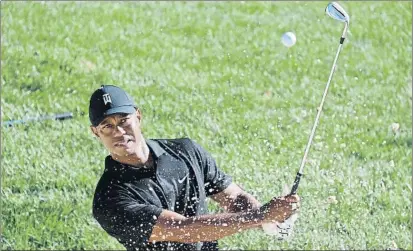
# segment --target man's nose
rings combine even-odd
[[[120,126],[116,126],[115,134],[117,134],[119,131],[121,135],[123,135],[127,132],[123,129],[124,128]]]

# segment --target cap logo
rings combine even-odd
[[[103,94],[102,99],[103,97],[104,105],[106,105],[108,103],[112,103],[112,102],[111,98],[109,94]]]

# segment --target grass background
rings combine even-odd
[[[125,89],[133,96],[143,112],[143,132],[147,138],[191,137],[210,151],[225,172],[262,202],[280,194],[284,185],[292,183],[299,166],[338,44],[343,25],[325,16],[324,9],[328,2],[7,2],[2,1],[1,7],[1,121],[69,111],[74,112],[75,119],[62,122],[48,121],[1,129],[1,239],[2,249],[124,249],[117,241],[107,235],[93,219],[91,209],[94,188],[103,170],[105,150],[90,133],[87,112],[90,94],[102,84],[115,84]],[[412,2],[342,2],[351,17],[350,31],[343,48],[311,150],[299,192],[302,197],[302,207],[292,240],[281,242],[253,229],[220,240],[220,249],[384,249],[394,245],[411,250],[412,206],[412,112]],[[295,47],[287,48],[280,43],[281,34],[292,30],[298,38]],[[336,196],[337,203],[329,203],[328,196]],[[399,130],[391,130],[392,123],[399,123]],[[218,211],[216,205],[211,204],[211,211]]]

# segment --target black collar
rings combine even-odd
[[[163,148],[161,148],[158,142],[150,139],[146,139],[146,142],[148,146],[152,151],[156,158],[158,158],[166,152]]]

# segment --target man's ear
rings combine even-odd
[[[142,118],[142,114],[140,110],[138,109],[136,109],[136,113],[135,113],[139,121],[141,122]]]
[[[90,128],[92,132],[96,137],[100,138],[97,131],[97,128],[91,125]]]

